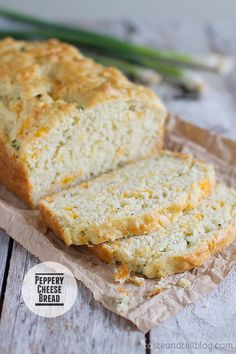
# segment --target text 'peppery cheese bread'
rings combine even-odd
[[[200,266],[212,255],[216,253],[236,239],[236,192],[222,185],[218,185],[213,193],[209,198],[204,200],[201,206],[188,212],[182,214],[171,224],[148,235],[139,236],[135,236],[124,239],[106,243],[92,247],[92,252],[105,262],[110,263],[116,263],[127,265],[130,270],[136,273],[144,274],[147,278],[164,277]]]
[[[45,198],[40,204],[40,209],[45,223],[61,238],[68,244],[85,244],[89,243],[98,244],[108,240],[112,240],[134,234],[139,234],[152,231],[172,221],[174,217],[184,210],[196,207],[202,199],[210,194],[214,185],[214,171],[212,166],[195,160],[190,156],[182,154],[167,152],[162,152],[154,157],[132,164],[63,192]]]
[[[49,194],[113,169],[128,162],[149,156],[162,148],[164,124],[167,111],[152,90],[131,83],[120,71],[113,68],[106,68],[85,57],[73,46],[54,40],[39,42],[18,41],[8,38],[0,42],[0,181],[31,206],[36,206],[41,198]]]

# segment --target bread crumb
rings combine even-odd
[[[129,292],[122,287],[118,286],[116,289],[116,290],[126,296],[129,296]]]
[[[130,273],[129,269],[127,265],[120,265],[115,271],[114,277],[115,281],[116,281],[120,283],[124,283],[126,281],[130,279]]]
[[[155,288],[151,290],[152,291],[146,293],[146,297],[152,297],[159,294],[163,291],[165,290],[165,288],[159,287],[155,287]]]
[[[135,276],[130,276],[129,281],[134,284],[138,286],[144,286],[145,284],[145,279],[141,277]]]
[[[120,296],[120,297],[116,299],[116,308],[119,313],[123,313],[123,314],[127,313],[128,309],[129,309],[130,297],[126,295],[124,295]]]
[[[191,281],[185,278],[181,278],[178,283],[179,286],[183,288],[187,288],[190,287],[191,283],[192,285]]]
[[[84,182],[80,184],[79,187],[83,189],[88,189],[89,184],[87,183],[89,182]]]

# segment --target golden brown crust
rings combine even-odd
[[[186,254],[182,256],[175,256],[167,258],[164,262],[158,262],[154,263],[149,275],[145,274],[147,277],[152,278],[166,277],[170,275],[183,272],[187,270],[190,270],[196,267],[200,267],[202,265],[213,255],[217,253],[234,241],[235,241],[236,237],[236,218],[227,228],[218,232],[212,237],[207,240],[202,244],[200,248],[191,253]],[[106,263],[116,263],[117,259],[112,249],[109,245],[105,244],[101,244],[89,248],[90,252]]]
[[[236,218],[231,225],[229,225],[226,229],[216,233],[215,238],[211,238],[203,244],[201,248],[198,249],[194,252],[183,256],[175,257],[174,268],[174,273],[180,273],[193,268],[201,266],[205,262],[213,255],[217,253],[234,241],[236,238]]]
[[[0,140],[7,145],[0,154],[3,159],[0,166],[4,167],[0,174],[0,180],[19,197],[29,205],[33,206],[32,188],[30,184],[26,163],[36,159],[40,151],[39,144],[52,129],[61,125],[66,117],[80,115],[82,111],[86,111],[95,108],[104,103],[111,101],[129,101],[130,105],[139,100],[143,105],[152,108],[156,111],[160,110],[164,116],[165,109],[154,93],[147,88],[133,84],[117,69],[104,67],[96,63],[91,59],[83,56],[78,49],[66,43],[61,42],[55,39],[40,42],[34,41],[18,41],[11,38],[7,38],[0,41],[0,110],[1,114],[0,125]],[[18,159],[7,151],[14,140],[20,146]],[[157,145],[158,150],[162,146],[163,135]]]
[[[113,238],[121,238],[126,237],[132,235],[138,235],[142,234],[149,233],[161,227],[160,220],[160,216],[158,211],[152,211],[151,213],[147,213],[141,216],[135,217],[135,216],[120,220],[119,219],[107,224],[96,226],[93,228],[91,228],[91,234],[96,235],[97,243],[95,239],[92,242],[95,244],[97,244],[111,240]]]
[[[131,83],[119,70],[109,67],[105,67],[82,55],[79,50],[71,45],[59,41],[55,39],[40,42],[24,41],[16,41],[10,37],[0,41],[0,85],[5,109],[15,114],[18,122],[14,122],[13,130],[16,138],[20,141],[22,146],[37,139],[48,132],[58,121],[62,121],[67,114],[75,114],[78,106],[86,110],[108,101],[121,100],[130,101],[139,99],[149,103],[154,109],[158,107],[164,111],[164,108],[157,98],[154,92],[147,88]]]
[[[86,233],[76,236],[76,242],[73,238],[69,238],[69,242],[77,245],[86,244],[92,244],[96,245],[104,242],[126,237],[132,235],[138,235],[147,234],[173,221],[174,217],[186,209],[189,210],[197,206],[199,202],[198,198],[196,201],[190,200],[188,204],[185,202],[181,205],[172,204],[170,208],[161,210],[153,210],[137,216],[130,216],[119,219],[112,219],[102,224],[90,224],[86,229]],[[50,202],[59,195],[55,193],[41,201],[39,205],[45,224],[52,228],[53,231],[57,234],[58,227],[55,223],[60,224],[47,202]],[[197,187],[201,189],[201,194],[202,198],[208,197],[212,191],[215,183],[214,175],[203,179]],[[183,160],[190,159],[189,155],[176,152],[163,151],[159,154],[170,154],[171,156],[175,156]],[[98,177],[90,181],[86,182],[86,188],[89,188],[90,183],[94,183],[94,180],[97,180],[111,177],[116,175],[116,170]],[[64,229],[60,226],[60,233],[59,237],[63,239],[66,244],[67,244],[68,237]],[[169,214],[173,215],[164,219],[161,217]],[[52,215],[54,219],[54,223],[51,222]],[[83,183],[80,187],[84,187]]]
[[[63,228],[59,223],[57,219],[49,209],[44,206],[46,205],[41,204],[40,207],[41,215],[46,226],[50,228],[57,236],[58,237],[65,242],[66,245],[68,245],[72,244],[72,241],[70,235],[66,235]]]
[[[115,220],[112,222],[97,226],[98,225],[92,225],[88,228],[89,232],[80,238],[78,244],[98,244],[116,239],[127,237],[131,235],[138,235],[147,234],[161,227],[163,225],[160,221],[160,215],[159,211],[152,211],[141,216],[135,217],[136,216],[129,217],[125,219],[119,220]],[[39,206],[43,219],[46,225],[52,229],[67,245],[71,244],[75,244],[72,239],[67,236],[64,229],[61,227],[59,227],[59,222],[51,210],[47,208],[43,202],[39,204]],[[180,210],[176,210],[177,214],[182,209],[179,207]]]
[[[108,264],[111,264],[116,263],[116,260],[113,252],[111,248],[105,244],[100,244],[95,246],[89,247],[89,252],[97,256],[99,259]]]
[[[31,192],[32,188],[29,182],[27,172],[23,164],[19,162],[16,156],[10,152],[4,142],[0,138],[0,182],[13,192],[17,196],[28,205],[33,208],[32,196],[31,198]]]
[[[121,238],[129,236],[131,234],[139,234],[148,233],[155,230],[161,226],[159,219],[159,213],[156,211],[151,212],[153,213],[146,214],[141,217],[131,217],[127,218],[126,223],[123,218],[121,223],[118,219],[113,225],[112,223],[96,226],[90,227],[91,234],[96,235],[96,239],[93,240],[93,244],[97,244],[111,240],[112,237]],[[42,202],[39,205],[39,207],[44,223],[57,235],[68,245],[72,244],[73,240],[68,236],[63,228],[59,223],[58,220],[50,209]],[[91,240],[88,233],[87,235],[83,236],[82,244],[90,244]]]

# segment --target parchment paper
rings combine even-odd
[[[146,332],[159,323],[175,314],[190,303],[194,302],[202,295],[218,284],[236,264],[236,241],[222,252],[213,257],[200,268],[170,277],[165,280],[145,280],[144,286],[140,286],[130,283],[126,283],[121,285],[114,281],[114,274],[115,266],[107,265],[90,256],[85,247],[66,247],[52,232],[45,229],[41,223],[38,211],[32,211],[25,206],[0,184],[0,227],[6,231],[9,235],[26,249],[42,261],[54,261],[65,265],[72,271],[76,278],[92,291],[95,299],[101,302],[110,310],[132,321],[141,332]],[[193,154],[195,157],[212,162],[216,169],[218,179],[225,182],[228,186],[236,187],[236,143],[206,131],[186,122],[175,116],[170,116],[167,125],[165,147],[171,150],[180,151]],[[188,279],[191,283],[190,287],[184,288],[178,285],[180,278]],[[160,287],[164,290],[160,294],[150,297],[149,295],[156,287]],[[120,305],[121,296],[125,302],[125,306]],[[126,295],[122,293],[123,289],[127,291]]]

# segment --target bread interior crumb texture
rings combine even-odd
[[[10,38],[0,41],[0,140],[8,147],[9,157],[17,160],[16,164],[21,166],[28,184],[28,188],[30,192],[31,204],[36,205],[43,196],[91,178],[107,171],[112,170],[128,162],[149,156],[161,148],[163,139],[163,127],[166,116],[166,110],[155,94],[149,89],[133,84],[119,71],[113,68],[106,68],[85,57],[73,46],[54,40],[42,42],[32,42],[16,41]]]
[[[140,234],[154,230],[173,221],[176,216],[184,210],[195,207],[206,197],[210,194],[213,188],[215,177],[213,167],[184,154],[173,153],[163,151],[155,156],[129,165],[68,190],[45,198],[40,204],[40,208],[45,221],[57,234],[59,229],[60,236],[68,243],[81,244],[91,243],[95,244],[110,240],[127,236],[131,234]]]

